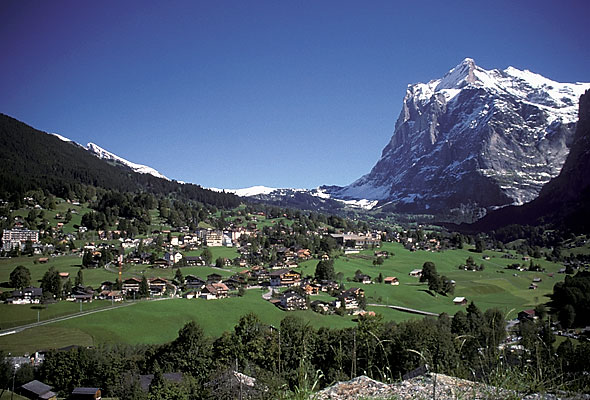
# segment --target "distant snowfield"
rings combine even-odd
[[[322,188],[310,189],[276,188],[258,185],[250,187],[238,189],[223,189],[211,187],[210,190],[235,194],[241,197],[251,197],[255,198],[261,196],[270,196],[283,197],[287,196],[292,197],[297,193],[301,193],[324,199],[331,199],[342,203],[354,208],[369,210],[373,209],[378,204],[377,200],[360,199],[348,200],[343,200],[334,198]]]

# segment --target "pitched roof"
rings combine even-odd
[[[99,388],[81,387],[77,387],[79,388],[75,388],[72,392],[72,395],[76,395],[91,394],[93,395],[97,393],[100,389]]]
[[[20,388],[32,393],[34,393],[38,395],[41,395],[51,391],[52,387],[44,383],[37,380],[34,380],[22,385]]]
[[[163,373],[162,375],[165,380],[176,383],[181,383],[183,376],[181,372],[174,372],[170,373]],[[154,378],[154,374],[149,374],[145,375],[140,375],[140,385],[143,390],[147,392],[151,383]]]

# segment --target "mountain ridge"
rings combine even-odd
[[[362,199],[376,200],[396,210],[415,212],[438,212],[463,206],[489,210],[511,204],[521,204],[535,198],[543,185],[558,174],[569,151],[577,116],[577,96],[590,87],[588,83],[559,83],[526,70],[522,71],[510,66],[504,70],[486,70],[476,65],[472,59],[467,58],[442,77],[429,82],[409,85],[393,136],[382,152],[381,157],[371,171],[351,184],[343,187],[326,186],[320,187],[334,198],[345,200]]]
[[[41,131],[0,112],[0,198],[21,197],[27,190],[45,190],[57,196],[71,198],[85,191],[85,185],[123,192],[148,192],[159,195],[170,196],[185,200],[191,200],[222,207],[236,207],[241,201],[234,194],[214,192],[195,184],[183,184],[143,173],[137,173],[127,166],[115,165],[94,155],[78,144],[61,136]]]
[[[521,206],[510,206],[493,212],[471,225],[461,225],[458,229],[468,232],[474,232],[495,230],[509,225],[518,224],[534,225],[543,224],[550,224],[557,228],[585,232],[590,231],[590,177],[587,173],[590,169],[590,89],[581,96],[579,103],[579,118],[571,149],[560,173],[543,187],[538,197],[532,201]]]

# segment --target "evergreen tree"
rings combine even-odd
[[[181,268],[176,268],[175,272],[175,276],[174,279],[177,283],[182,285],[184,281],[184,278],[182,273],[180,269]]]
[[[149,288],[147,279],[144,274],[144,276],[142,276],[142,280],[139,286],[139,295],[141,298],[148,297],[149,297]]]
[[[82,286],[84,285],[84,281],[83,276],[82,269],[79,269],[77,273],[77,275],[75,279],[75,286]]]

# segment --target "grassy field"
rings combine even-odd
[[[540,259],[533,260],[546,269],[547,273],[531,272],[519,272],[505,269],[506,265],[514,263],[526,263],[526,261],[501,258],[504,253],[487,251],[482,254],[490,256],[490,260],[483,260],[482,255],[465,249],[440,252],[430,252],[422,251],[410,252],[397,243],[384,243],[382,249],[396,254],[383,261],[383,266],[372,266],[373,252],[369,250],[347,256],[342,256],[335,260],[335,271],[344,273],[344,283],[346,287],[360,287],[364,289],[369,303],[379,303],[397,305],[438,313],[443,312],[453,314],[460,308],[452,303],[453,297],[462,296],[474,301],[479,308],[484,309],[495,307],[507,312],[512,309],[521,310],[547,301],[546,295],[552,292],[553,284],[564,279],[564,275],[555,273],[563,266]],[[418,279],[408,275],[411,270],[421,268],[425,261],[431,261],[435,263],[438,273],[456,281],[456,288],[453,296],[435,296],[428,294],[426,283],[420,284]],[[362,284],[346,281],[352,278],[358,269],[376,279],[380,272],[384,277],[395,276],[400,280],[400,286],[391,286],[383,284]],[[484,271],[466,271],[457,269],[470,255],[478,265],[484,263]],[[311,260],[301,264],[301,272],[305,275],[313,275],[317,261]],[[536,290],[527,289],[535,277],[542,279]],[[553,277],[549,277],[548,273],[554,273]]]
[[[212,337],[218,337],[225,331],[231,331],[241,316],[249,312],[255,312],[264,323],[277,326],[287,314],[261,298],[262,290],[251,289],[241,298],[232,298],[217,300],[189,299],[174,299],[158,301],[143,301],[130,306],[71,319],[40,327],[28,329],[19,333],[0,337],[0,349],[18,354],[41,349],[65,347],[74,344],[93,345],[115,343],[128,343],[132,344],[151,343],[164,343],[175,339],[179,329],[187,322],[193,320],[203,327],[206,334]],[[354,326],[353,317],[324,316],[307,310],[294,312],[315,327],[323,326],[336,328]]]
[[[58,302],[54,304],[40,305],[23,304],[23,305],[0,304],[0,329],[5,329],[17,326],[25,325],[31,323],[36,322],[39,316],[39,321],[43,321],[54,318],[77,313],[78,313],[82,307],[82,311],[88,311],[112,306],[111,301],[95,300],[90,303],[82,303],[81,308],[79,303],[64,301]]]
[[[394,253],[380,266],[372,266],[373,250],[367,250],[355,255],[342,256],[335,260],[335,271],[343,273],[346,287],[358,286],[364,288],[368,303],[397,305],[426,311],[454,313],[463,307],[451,303],[454,296],[464,296],[483,310],[496,306],[514,318],[518,311],[546,301],[555,283],[563,279],[565,275],[554,272],[563,266],[540,259],[534,261],[546,269],[547,273],[507,271],[504,266],[514,263],[529,263],[519,259],[504,259],[501,253],[486,251],[491,260],[483,260],[481,255],[465,249],[441,252],[407,251],[398,243],[384,243],[382,249]],[[83,343],[161,343],[174,339],[181,326],[189,320],[197,321],[209,336],[215,337],[233,328],[240,316],[253,311],[266,323],[276,325],[287,314],[262,299],[262,290],[250,289],[243,298],[232,298],[212,301],[179,299],[138,303],[132,306],[89,315],[10,335],[0,337],[0,349],[16,352],[28,351],[53,346],[58,347]],[[427,290],[427,286],[407,274],[413,269],[420,268],[425,261],[434,261],[440,274],[456,281],[456,288],[453,296],[432,296]],[[0,260],[0,280],[7,280],[11,270],[19,263],[30,267],[35,279],[39,279],[50,264],[62,271],[67,271],[75,276],[80,258],[68,256],[53,258],[49,264],[33,264],[32,259]],[[326,326],[336,328],[354,325],[353,317],[325,316],[308,311],[295,312],[315,327]],[[28,306],[3,305],[0,309],[0,321],[11,323],[11,321],[36,319],[36,311]],[[380,284],[360,284],[348,281],[358,269],[374,278],[380,273],[385,277],[396,276],[400,281],[399,287]],[[158,276],[172,278],[174,269],[157,269],[144,266],[127,266],[122,276]],[[116,272],[98,269],[84,271],[85,282],[95,286],[104,280],[116,280]],[[373,311],[381,313],[386,321],[399,321],[422,317],[382,307],[368,307]],[[226,271],[205,267],[183,267],[183,275],[192,274],[202,277],[214,272],[227,276],[240,269],[231,267]],[[76,304],[61,303],[41,312],[48,318],[50,313],[77,312]],[[471,255],[477,264],[484,264],[484,271],[465,271],[457,269]],[[233,257],[237,254],[234,248],[212,247],[213,257]],[[318,260],[308,260],[297,269],[304,275],[313,275]],[[537,290],[528,290],[532,278],[542,278]],[[49,328],[71,333],[67,335],[47,334]]]
[[[0,396],[0,400],[27,400],[27,398],[19,395],[17,394],[13,394],[9,391],[7,390]],[[2,392],[2,389],[0,389],[0,392]]]

